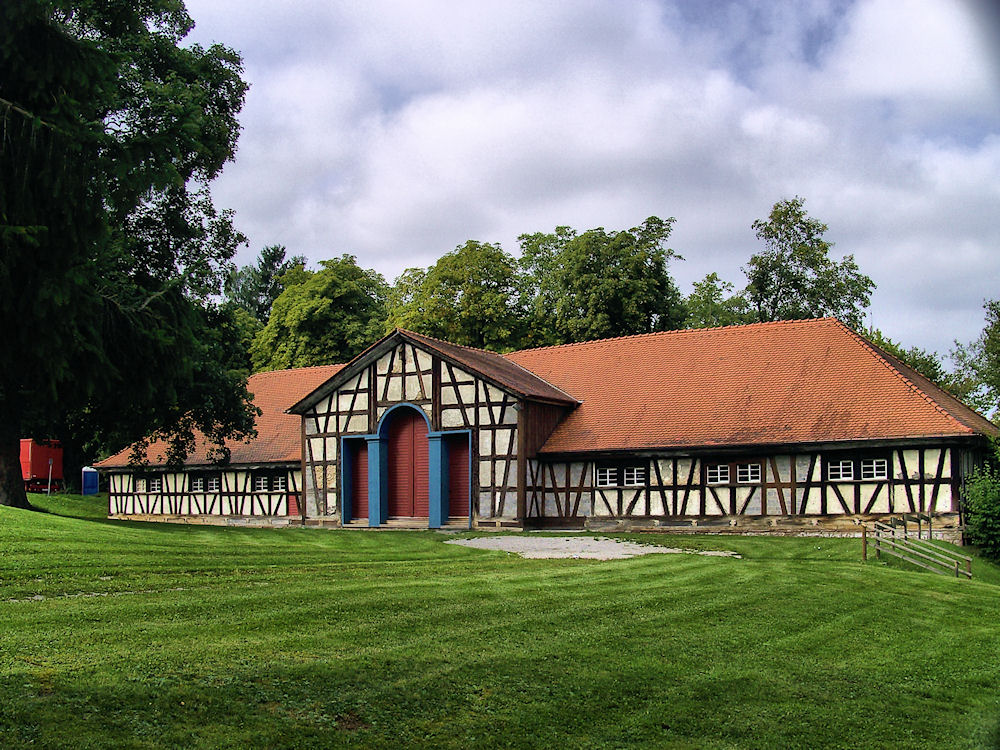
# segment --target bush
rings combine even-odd
[[[966,535],[967,540],[978,547],[987,558],[1000,561],[1000,443],[995,443],[994,448],[994,455],[989,458],[985,464],[974,471],[967,483],[964,500]]]

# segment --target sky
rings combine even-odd
[[[251,263],[264,245],[279,244],[315,263],[348,252],[392,281],[405,267],[426,266],[469,239],[498,243],[516,256],[518,235],[556,227],[630,229],[652,215],[677,219],[668,245],[685,259],[670,266],[683,293],[712,270],[739,288],[746,284],[741,268],[761,246],[750,225],[781,199],[801,196],[810,215],[828,225],[835,260],[852,253],[861,270],[877,283],[866,323],[902,344],[947,353],[954,340],[972,341],[984,327],[983,301],[1000,297],[1000,5],[990,0],[558,0],[475,2],[376,0],[187,0],[196,27],[189,41],[224,44],[241,52],[249,84],[238,155],[212,187],[217,206],[231,208],[249,241],[236,260]]]

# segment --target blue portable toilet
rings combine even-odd
[[[82,468],[82,495],[93,495],[98,493],[99,489],[99,475],[97,470],[90,466]]]

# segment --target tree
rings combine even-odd
[[[852,255],[845,256],[839,263],[830,259],[829,252],[833,245],[823,238],[829,227],[805,214],[803,198],[795,197],[775,204],[767,220],[756,220],[752,226],[757,236],[765,245],[765,250],[752,256],[744,270],[749,282],[745,293],[760,322],[767,321],[836,316],[855,329],[860,328],[864,310],[868,307],[875,284],[869,277],[861,273]]]
[[[207,186],[234,153],[244,92],[239,55],[224,47],[180,46],[193,22],[176,0],[150,0],[139,4],[53,1],[0,3],[0,316],[4,365],[0,370],[0,504],[28,507],[20,476],[17,439],[23,435],[45,436],[86,423],[91,434],[129,441],[151,432],[171,440],[173,460],[182,455],[196,429],[218,442],[251,434],[255,412],[245,390],[245,373],[221,367],[212,295],[219,293],[224,270],[242,237],[233,227],[230,213],[215,210]]]
[[[275,301],[267,324],[256,337],[250,349],[255,371],[340,363],[346,362],[361,351],[384,331],[387,284],[379,273],[358,267],[355,257],[346,254],[339,258],[320,262],[320,270],[313,272],[296,266],[282,277],[283,290]]]
[[[665,246],[675,219],[664,220],[653,216],[636,228],[608,233],[601,227],[579,234],[567,227],[558,227],[554,233],[525,234],[520,237],[523,267],[527,275],[527,293],[531,301],[530,344],[555,344],[674,329],[682,325],[686,316],[682,297],[669,272],[669,261],[680,256]]]
[[[722,280],[713,272],[706,275],[702,281],[693,283],[693,290],[686,300],[687,317],[685,321],[685,328],[701,328],[732,325],[751,322],[755,319],[750,310],[749,304],[743,294],[732,294],[734,285]]]
[[[955,368],[950,384],[951,388],[969,403],[995,421],[1000,413],[1000,299],[985,302],[986,319],[984,329],[975,341],[964,345],[956,341],[954,349],[950,352]]]
[[[514,349],[520,341],[524,320],[520,299],[521,281],[516,260],[498,245],[470,240],[442,257],[427,270],[409,269],[398,278],[391,294],[391,303],[387,328],[402,327],[462,345],[499,351]]]
[[[266,324],[273,303],[282,290],[280,278],[294,266],[305,266],[306,259],[302,256],[296,256],[286,259],[286,248],[280,244],[263,247],[256,264],[232,269],[226,281],[224,290],[227,299],[241,307],[252,315],[262,326]]]
[[[973,471],[966,483],[963,495],[963,518],[965,525],[966,538],[970,543],[979,547],[984,555],[993,560],[1000,561],[1000,444],[994,439],[991,452],[983,463]]]
[[[947,388],[949,381],[949,375],[946,371],[942,361],[936,352],[931,352],[915,346],[907,348],[887,337],[878,329],[865,329],[860,332],[873,343],[880,348],[939,385]]]

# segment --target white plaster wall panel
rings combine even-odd
[[[953,451],[955,449],[944,449],[946,453],[942,470],[942,479],[952,479],[952,460],[954,456]],[[931,471],[936,471],[936,467],[935,469]]]
[[[355,388],[367,388],[369,384],[369,372],[367,368],[360,373],[355,381]]]
[[[369,398],[367,392],[357,393],[354,408],[355,412],[367,412],[369,404]]]
[[[503,493],[503,510],[502,517],[511,519],[516,518],[517,512],[517,495],[516,491],[509,491],[509,490]]]
[[[505,456],[511,448],[513,431],[502,429],[495,431],[494,452]]]
[[[479,484],[483,487],[493,487],[492,469],[493,465],[491,461],[479,461]]]
[[[480,491],[479,496],[479,505],[478,512],[481,518],[490,518],[494,517],[492,502],[492,493],[488,491]]]
[[[660,459],[656,461],[660,479],[663,483],[668,485],[673,483],[674,479],[673,474],[673,462],[670,460]],[[651,485],[657,482],[657,476],[655,471],[649,477]]]
[[[353,414],[348,421],[348,422],[346,431],[351,433],[366,434],[368,431],[368,418],[364,415]]]
[[[376,374],[381,375],[387,373],[389,369],[389,364],[392,357],[392,352],[388,352],[376,361]]]
[[[919,468],[919,450],[907,450],[903,452],[905,461],[906,474],[909,479],[917,479],[921,478]]]
[[[570,477],[574,486],[586,486],[590,484],[590,479],[592,476],[592,465],[588,462],[574,462],[570,464]]]
[[[487,407],[480,407],[478,411],[479,411],[479,423],[482,425],[489,425],[494,423],[491,419],[490,409]]]
[[[441,395],[440,397],[442,405],[454,405],[458,403],[457,397],[453,388],[443,386],[441,390]]]
[[[757,516],[761,514],[762,510],[762,504],[763,496],[762,492],[758,491],[750,499],[743,513],[744,515],[751,516]]]
[[[387,406],[376,406],[376,417],[379,422],[381,419],[389,407]]]
[[[339,392],[337,398],[337,407],[342,412],[350,409],[355,395],[349,393]]]
[[[441,413],[441,422],[443,427],[447,428],[464,427],[464,422],[460,409],[443,409]]]
[[[686,482],[690,474],[693,463],[695,468],[694,480],[697,484],[699,477],[698,471],[700,470],[695,459],[683,458],[678,460],[677,465],[677,470],[678,474],[677,479],[677,484],[682,484]]]
[[[493,454],[493,431],[488,429],[481,429],[479,432],[479,456],[487,456]]]
[[[395,402],[403,400],[403,394],[401,378],[397,377],[393,377],[389,379],[387,392],[388,400]]]
[[[952,512],[958,510],[953,503],[953,497],[952,488],[949,484],[944,484],[939,487],[937,499],[932,510],[940,512]]]
[[[878,484],[861,484],[858,488],[860,495],[860,505],[862,512],[867,508],[878,488]],[[889,496],[884,487],[879,493],[870,512],[873,513],[886,513],[890,512],[890,503]],[[845,499],[848,499],[848,504],[851,505],[853,496],[853,492],[850,496],[845,495]]]
[[[476,390],[475,385],[471,384],[457,386],[463,404],[467,406],[474,403],[476,399]]]
[[[325,438],[326,460],[331,461],[336,461],[338,454],[338,448],[339,442],[337,437],[332,436]],[[364,421],[367,427],[367,420]]]
[[[334,397],[331,393],[331,395],[320,401],[319,404],[314,407],[314,412],[325,414],[333,411],[333,401]]]
[[[544,467],[544,479],[547,487],[553,481],[556,483],[554,488],[565,487],[567,483],[566,464],[556,463],[548,467]]]
[[[736,512],[739,513],[744,504],[747,500],[754,488],[741,486],[736,488]],[[756,488],[755,494],[760,494],[760,489]],[[724,506],[727,504],[727,500],[723,499]]]
[[[319,461],[323,460],[323,456],[324,438],[311,438],[307,440],[307,452],[308,450],[307,460],[315,461]]]
[[[518,416],[517,412],[512,405],[508,405],[503,414],[503,423],[512,426],[516,426],[518,421]]]
[[[810,480],[809,472],[810,462],[810,455],[798,455],[794,458],[796,480],[800,482]]]
[[[543,507],[544,505],[542,516],[547,517],[557,517],[559,513],[556,497],[554,493],[544,492]]]
[[[649,516],[657,516],[668,515],[668,512],[665,508],[663,500],[663,494],[659,492],[649,492]],[[638,504],[636,510],[637,513],[641,510]],[[641,509],[644,513],[644,508]]]
[[[902,465],[898,451],[892,451],[891,467],[892,477],[897,480],[905,478]]]
[[[924,452],[924,478],[935,478],[941,453],[941,449],[926,449]],[[948,463],[946,460],[944,469],[947,473]]]
[[[307,416],[304,420],[305,434],[309,436],[317,434],[320,430],[318,422],[313,416]]]
[[[421,399],[423,396],[418,378],[415,374],[407,374],[403,379],[403,394],[404,400],[413,401]]]
[[[782,482],[786,483],[791,481],[791,477],[792,457],[787,455],[781,455],[774,458],[778,469],[778,479]],[[766,461],[767,465],[771,463],[770,461]]]

